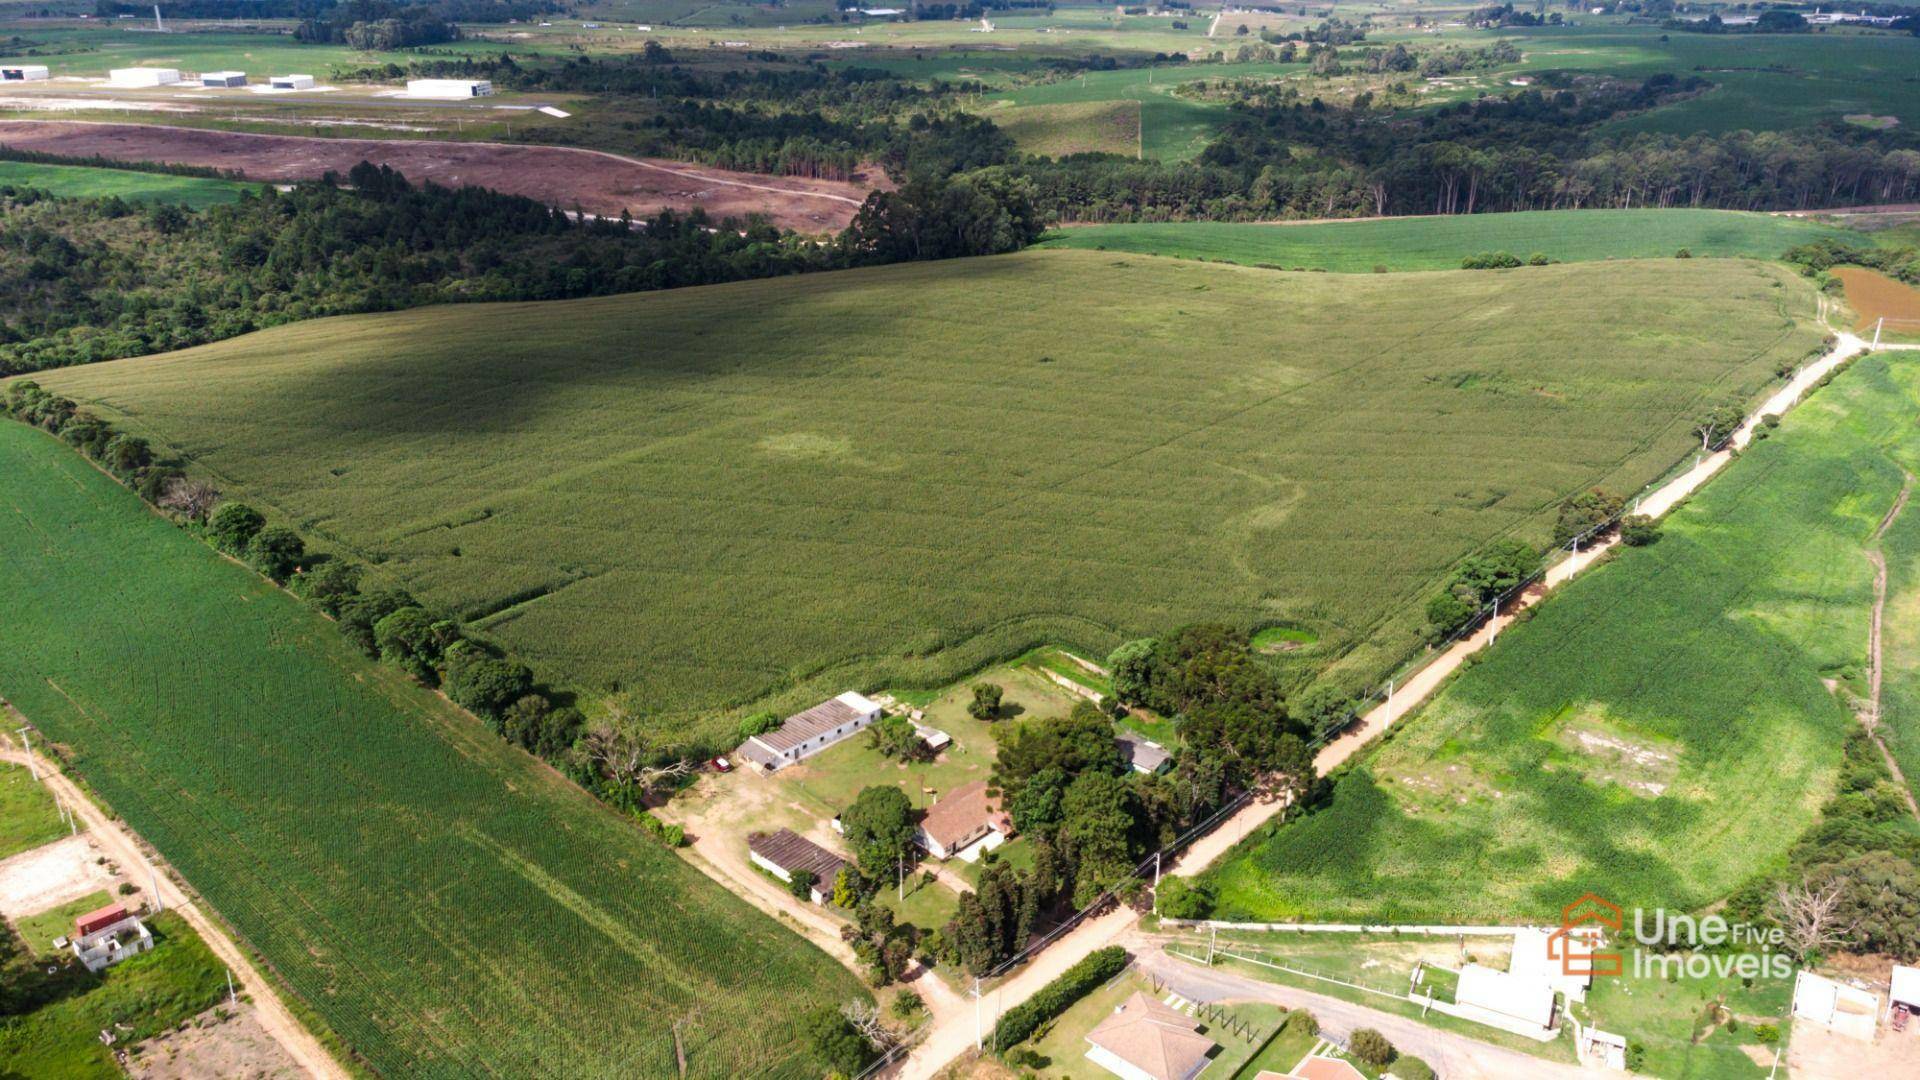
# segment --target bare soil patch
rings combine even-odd
[[[1839,267],[1831,271],[1844,285],[1847,302],[1859,316],[1858,329],[1870,331],[1877,319],[1902,320],[1910,327],[1920,324],[1920,290],[1874,271],[1855,267]]]
[[[0,915],[17,918],[35,914],[113,886],[116,879],[100,861],[101,853],[86,833],[53,842],[0,861]]]
[[[225,1004],[209,1009],[180,1028],[138,1045],[125,1064],[133,1080],[193,1080],[203,1077],[220,1077],[232,1080],[280,1080],[304,1075],[283,1047],[262,1027],[256,1010],[244,1002],[238,1008]]]
[[[56,154],[184,164],[237,170],[250,180],[281,182],[318,178],[329,171],[344,173],[363,160],[390,166],[415,181],[431,181],[448,186],[474,185],[533,198],[564,208],[615,216],[628,209],[638,218],[666,209],[685,211],[699,205],[716,218],[761,213],[780,226],[810,233],[837,231],[849,223],[869,190],[867,184],[746,174],[675,161],[629,158],[576,148],[472,142],[327,138],[260,134],[139,124],[101,124],[64,121],[0,120],[0,144]]]

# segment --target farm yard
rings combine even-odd
[[[152,161],[236,170],[249,179],[263,181],[317,179],[329,171],[343,175],[362,160],[393,167],[413,182],[480,186],[539,199],[553,205],[613,216],[629,209],[636,217],[701,206],[717,218],[763,212],[777,225],[805,232],[837,231],[851,220],[867,190],[855,183],[743,174],[674,162],[625,159],[578,149],[412,140],[377,140],[269,135],[140,124],[102,124],[0,119],[0,143],[22,150],[85,158],[97,156],[119,161]]]
[[[596,697],[620,696],[656,733],[729,749],[728,708],[798,706],[851,686],[935,686],[1046,641],[1100,657],[1120,640],[1202,618],[1309,631],[1316,647],[1274,658],[1296,683],[1330,661],[1339,681],[1377,679],[1416,648],[1426,593],[1462,556],[1505,534],[1543,540],[1559,500],[1589,486],[1632,492],[1687,453],[1693,416],[1707,403],[1746,398],[1818,343],[1803,281],[1761,264],[1678,260],[1398,277],[1302,275],[1092,252],[1038,252],[540,306],[496,305],[305,323],[176,354],[42,374],[43,383],[100,409],[324,545],[352,554],[532,664],[538,674]],[[979,347],[981,315],[992,318],[1001,345]]]
[[[675,1071],[673,1024],[680,1020],[690,1076],[797,1075],[810,1071],[793,1026],[801,1012],[865,996],[853,977],[698,874],[634,826],[450,706],[360,656],[322,619],[245,568],[221,560],[58,442],[23,425],[0,425],[0,504],[14,526],[0,531],[0,560],[16,571],[0,600],[0,689],[68,759],[73,771],[184,875],[317,1019],[374,1070],[385,1074],[526,1073],[661,1075]],[[108,640],[111,662],[93,649]]]
[[[1212,871],[1222,917],[1508,920],[1544,917],[1591,888],[1622,905],[1691,910],[1723,897],[1754,873],[1777,864],[1835,788],[1842,738],[1855,723],[1844,700],[1862,693],[1873,575],[1863,547],[1902,489],[1902,473],[1888,453],[1912,459],[1911,418],[1920,388],[1913,365],[1874,356],[1841,374],[1669,519],[1657,544],[1624,550],[1605,572],[1577,578],[1399,728],[1378,754],[1338,779],[1330,804],[1292,825],[1264,831]]]
[[[1463,258],[1486,252],[1506,251],[1523,260],[1538,252],[1557,262],[1665,258],[1685,249],[1692,257],[1776,259],[1791,246],[1828,238],[1860,242],[1861,234],[1814,221],[1735,211],[1677,209],[1673,210],[1568,210],[1344,221],[1284,223],[1181,222],[1074,226],[1050,232],[1041,247],[1104,250],[1242,264],[1351,273],[1459,269]]]

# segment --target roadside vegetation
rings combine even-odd
[[[796,936],[714,885],[655,839],[393,670],[371,664],[335,628],[251,570],[222,560],[66,447],[21,423],[0,423],[0,502],[24,527],[0,531],[0,557],[20,574],[0,598],[0,622],[16,630],[0,663],[0,686],[74,772],[141,836],[155,845],[313,1014],[370,1067],[385,1074],[463,1068],[579,1076],[675,1073],[676,1033],[692,1076],[733,1076],[748,1068],[809,1073],[823,1067],[802,1020],[866,996],[853,978]],[[113,662],[98,661],[102,627],[112,627]]]
[[[523,306],[466,307],[298,326],[174,356],[41,374],[41,382],[178,465],[283,524],[309,523],[307,546],[367,566],[361,592],[403,588],[431,612],[531,667],[536,678],[627,709],[637,729],[680,748],[730,749],[743,708],[780,710],[853,685],[936,686],[1050,640],[1098,657],[1128,637],[1207,618],[1250,630],[1281,623],[1312,632],[1317,645],[1272,656],[1291,687],[1331,660],[1338,685],[1368,686],[1419,645],[1428,594],[1466,554],[1506,534],[1544,544],[1560,501],[1578,489],[1637,490],[1698,442],[1686,429],[1704,402],[1747,398],[1817,342],[1794,316],[1812,306],[1798,279],[1757,265],[1694,260],[1399,278],[1293,275],[1083,252],[1046,252],[583,302],[535,322]],[[979,351],[977,313],[991,312],[1007,348]],[[1289,316],[1259,336],[1242,330],[1251,313],[1280,306]],[[1087,308],[1085,295],[1135,296],[1124,314]],[[595,512],[551,525],[590,488]],[[1521,325],[1506,313],[1551,310],[1552,318]]]

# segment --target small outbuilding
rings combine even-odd
[[[1873,1041],[1879,1013],[1878,997],[1869,991],[1848,985],[1803,969],[1797,975],[1792,1006],[1792,1017],[1823,1026],[1841,1035],[1867,1042]]]
[[[42,81],[50,78],[49,68],[43,65],[0,65],[0,82]]]
[[[1116,736],[1122,751],[1127,757],[1133,770],[1138,773],[1151,775],[1165,770],[1171,762],[1173,756],[1161,745],[1133,732],[1122,731]]]
[[[491,81],[482,79],[419,79],[407,81],[407,97],[442,100],[458,100],[478,97],[491,96],[494,92]]]
[[[154,87],[177,84],[183,80],[178,69],[146,67],[133,67],[131,68],[111,69],[109,73],[109,84],[115,87],[131,88]]]
[[[1476,964],[1467,964],[1459,971],[1455,993],[1458,1015],[1520,1034],[1538,1037],[1551,1033],[1555,1025],[1557,1002],[1554,988],[1544,979],[1514,974]]]
[[[116,903],[79,916],[75,924],[76,934],[69,944],[75,955],[90,972],[97,972],[120,961],[151,949],[154,943],[151,933],[141,920]]]
[[[1895,965],[1892,969],[1889,997],[1889,1018],[1895,1010],[1904,1010],[1911,1015],[1920,1015],[1920,967]]]
[[[299,90],[312,89],[315,85],[315,80],[312,75],[304,74],[289,74],[278,76],[270,76],[269,85],[270,89],[285,90]]]
[[[831,898],[838,875],[848,865],[842,857],[788,829],[783,828],[773,833],[752,833],[748,838],[750,860],[783,882],[791,883],[795,874],[804,871],[813,874],[813,882],[809,890],[812,901],[823,905]]]
[[[200,85],[207,88],[238,88],[247,86],[247,76],[245,72],[237,71],[218,71],[202,73],[200,77]]]

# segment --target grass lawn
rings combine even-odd
[[[1223,918],[1306,916],[1395,920],[1538,921],[1591,888],[1623,906],[1693,910],[1719,899],[1751,875],[1778,863],[1832,791],[1842,739],[1855,720],[1823,680],[1860,692],[1873,581],[1864,545],[1902,488],[1900,460],[1920,453],[1911,418],[1920,406],[1920,365],[1887,354],[1860,361],[1799,408],[1669,519],[1656,545],[1621,551],[1613,564],[1573,581],[1399,728],[1385,748],[1339,781],[1330,804],[1292,825],[1260,832],[1213,870]]]
[[[925,882],[917,872],[908,876],[905,899],[899,898],[898,890],[890,886],[879,890],[874,896],[882,905],[893,911],[898,922],[909,923],[928,931],[939,930],[949,922],[957,911],[960,896],[941,881]]]
[[[1659,977],[1634,977],[1631,967],[1621,977],[1597,978],[1585,1004],[1573,1006],[1581,1020],[1645,1045],[1647,1053],[1643,1074],[1670,1080],[1745,1080],[1768,1077],[1773,1051],[1753,1035],[1756,1025],[1772,1024],[1781,1031],[1780,1047],[1786,1046],[1793,980],[1758,979],[1752,987],[1744,987],[1738,978],[1681,979],[1673,983]],[[1709,1023],[1707,1016],[1709,1006],[1717,1002],[1726,1010]]]
[[[32,777],[30,770],[23,766],[0,763],[0,860],[69,835],[70,830],[62,820],[56,803],[46,788]]]
[[[590,700],[619,695],[663,737],[730,749],[738,710],[799,708],[849,688],[942,685],[1047,642],[1099,658],[1121,641],[1199,619],[1308,628],[1321,639],[1310,660],[1346,683],[1376,680],[1418,648],[1426,597],[1459,559],[1502,535],[1545,539],[1560,499],[1595,485],[1630,493],[1690,451],[1692,418],[1709,402],[1747,397],[1818,344],[1807,283],[1774,267],[1724,260],[1660,261],[1407,276],[1294,274],[1093,252],[1041,251],[561,303],[472,305],[306,322],[173,354],[42,373],[41,383],[88,403],[324,546],[356,558]],[[997,327],[991,347],[978,336],[983,311]]]
[[[1320,1042],[1319,1036],[1306,1034],[1303,1025],[1280,1030],[1250,1059],[1235,1073],[1219,1075],[1234,1080],[1255,1080],[1263,1070],[1286,1075]]]
[[[1218,946],[1328,977],[1358,984],[1396,995],[1405,995],[1412,986],[1412,977],[1417,964],[1454,969],[1469,961],[1505,970],[1511,958],[1510,938],[1468,938],[1463,952],[1459,938],[1435,936],[1279,932],[1224,932],[1217,937]],[[1206,936],[1195,934],[1187,942],[1205,951]]]
[[[189,1019],[221,1000],[226,993],[225,968],[180,918],[169,911],[148,921],[156,940],[154,949],[119,963],[96,976],[75,966],[74,973],[64,977],[66,992],[53,1001],[23,1015],[0,1018],[0,1075],[80,1080],[120,1078],[124,1074],[110,1049],[98,1040],[101,1030],[115,1029],[122,1047],[149,1039]]]
[[[0,184],[36,188],[67,197],[102,197],[115,196],[135,202],[176,203],[195,209],[238,201],[244,193],[262,191],[262,185],[218,179],[152,173],[129,170],[42,164],[0,160]]]
[[[99,909],[112,902],[112,896],[103,890],[52,909],[15,920],[14,929],[35,956],[45,958],[62,953],[51,944],[56,938],[73,936],[76,921],[79,916]]]
[[[1568,210],[1289,224],[1186,222],[1076,226],[1050,232],[1041,246],[1131,252],[1232,263],[1367,274],[1380,266],[1393,271],[1458,269],[1464,256],[1504,250],[1524,260],[1538,252],[1560,262],[1671,257],[1684,247],[1695,257],[1745,257],[1775,259],[1793,245],[1830,237],[1860,242],[1859,233],[1808,221],[1742,211],[1683,210]]]
[[[835,962],[705,877],[621,816],[403,676],[362,657],[318,614],[154,515],[66,446],[24,424],[1,423],[0,437],[0,562],[10,573],[0,596],[0,689],[51,741],[64,746],[77,776],[167,859],[325,1026],[382,1074],[668,1075],[677,1069],[668,1017],[697,1016],[680,1027],[692,1076],[801,1073],[813,1066],[795,1023],[806,1010],[866,997],[858,982]]]

